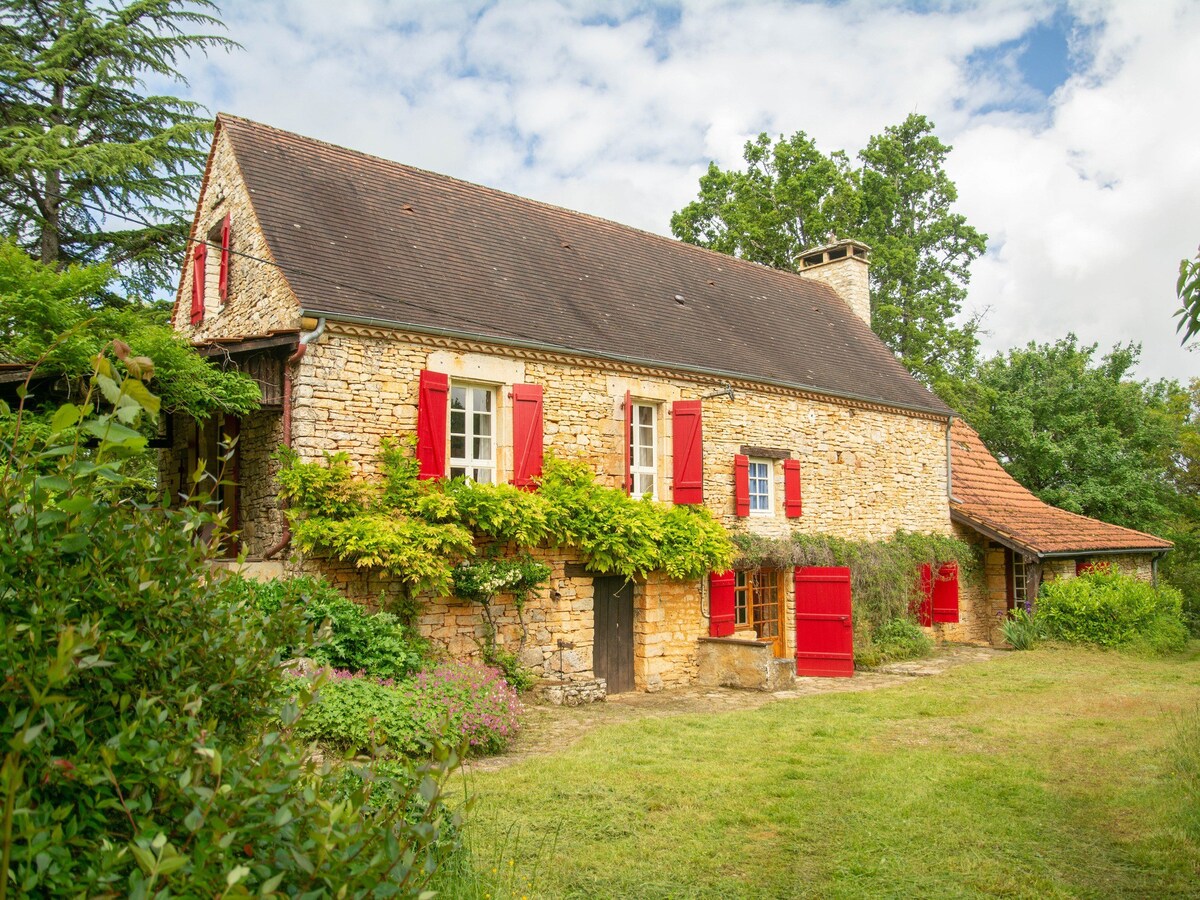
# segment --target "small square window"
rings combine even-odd
[[[773,496],[773,466],[771,460],[761,459],[749,459],[748,474],[750,514],[766,516],[772,515],[774,511]]]

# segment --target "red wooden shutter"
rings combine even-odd
[[[852,677],[854,673],[851,575],[848,567],[796,567],[794,575],[796,632],[796,673],[801,676]]]
[[[689,401],[676,401],[673,405],[673,500],[675,504],[699,504],[703,502],[703,468],[702,415],[701,400]]]
[[[735,572],[731,570],[723,573],[710,573],[710,636],[717,637],[733,635],[735,628],[735,602],[736,580]]]
[[[633,414],[631,392],[626,391],[623,405],[624,417],[624,491],[631,496],[633,487],[631,470],[632,458]]]
[[[936,578],[933,582],[931,601],[933,622],[946,623],[959,623],[959,591],[958,570],[956,562],[943,564],[939,569]]]
[[[1078,576],[1086,574],[1095,570],[1097,566],[1097,561],[1090,559],[1076,559],[1076,575]]]
[[[219,266],[219,275],[218,290],[220,303],[224,304],[228,298],[228,287],[231,238],[230,232],[231,226],[231,219],[228,213],[224,218],[221,229],[221,250]]]
[[[419,478],[424,479],[440,478],[446,476],[446,452],[449,381],[446,374],[422,369],[419,380],[419,390],[416,451],[419,464]]]
[[[514,384],[512,392],[513,406],[513,437],[514,463],[512,484],[520,488],[531,489],[535,487],[534,480],[541,476],[543,459],[543,393],[541,384]]]
[[[913,609],[917,616],[920,625],[927,627],[933,625],[933,580],[931,566],[927,564],[922,564],[919,569],[919,581],[913,601]]]
[[[749,464],[748,456],[743,455],[734,455],[734,490],[735,512],[738,517],[748,516],[750,512],[749,483],[749,476],[748,472]]]
[[[194,248],[193,261],[193,277],[190,320],[192,325],[198,324],[204,319],[205,305],[205,281],[206,255],[207,249],[205,243],[201,242]]]
[[[785,459],[783,463],[785,498],[785,515],[789,518],[799,518],[802,514],[802,505],[800,461],[795,459]]]

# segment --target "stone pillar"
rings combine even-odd
[[[871,323],[871,312],[869,290],[869,247],[861,242],[847,239],[805,251],[800,256],[798,263],[799,273],[802,277],[823,282],[837,293],[855,314],[870,327]]]

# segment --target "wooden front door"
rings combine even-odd
[[[854,672],[850,572],[846,567],[798,567],[795,571],[796,644],[797,674],[803,676],[850,677]]]
[[[593,669],[596,677],[606,679],[608,694],[632,691],[634,687],[633,667],[634,659],[633,630],[633,584],[621,577],[597,577],[593,579],[594,597],[594,628]]]

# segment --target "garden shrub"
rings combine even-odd
[[[219,522],[199,508],[166,511],[104,500],[96,486],[123,480],[123,460],[139,455],[146,443],[134,426],[148,405],[143,392],[102,359],[95,380],[118,412],[96,416],[91,397],[62,406],[41,438],[10,432],[0,450],[0,781],[0,879],[20,896],[224,896],[229,894],[364,895],[379,891],[415,897],[436,861],[429,852],[438,835],[433,806],[456,757],[443,749],[395,788],[395,798],[372,808],[369,787],[352,789],[341,804],[332,801],[327,769],[306,757],[290,737],[291,724],[309,700],[303,691],[282,709],[270,706],[281,685],[280,652],[259,611],[215,587],[208,578],[206,546],[197,536]],[[273,617],[277,633],[300,643],[301,625],[282,610]],[[86,454],[79,453],[78,434],[94,436],[99,444]],[[419,814],[408,784],[416,783],[429,805]]]
[[[875,629],[860,629],[855,635],[855,664],[859,667],[870,668],[892,662],[921,658],[929,655],[933,649],[933,642],[917,623],[906,617],[889,620]]]
[[[1157,587],[1124,574],[1113,566],[1097,568],[1076,578],[1045,584],[1039,594],[1036,616],[1049,637],[1073,643],[1091,644],[1102,647],[1137,647],[1148,652],[1161,654],[1181,650],[1187,643],[1188,633],[1182,617],[1182,598],[1177,590],[1168,586]]]
[[[518,730],[521,707],[516,694],[496,670],[463,663],[445,663],[402,682],[376,679],[338,670],[317,685],[317,701],[307,709],[298,726],[298,735],[353,753],[370,753],[381,756],[419,756],[429,742],[446,732],[478,754],[500,753]]]
[[[228,596],[244,598],[265,615],[269,627],[271,618],[286,610],[298,616],[312,628],[307,647],[284,642],[279,649],[292,656],[307,656],[319,664],[385,678],[404,678],[419,670],[430,653],[430,643],[400,622],[398,617],[386,611],[370,612],[362,605],[349,599],[325,579],[308,575],[262,582],[231,574],[222,580],[221,587]]]

